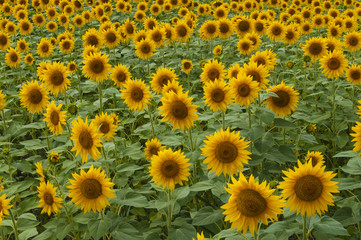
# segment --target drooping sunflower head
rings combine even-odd
[[[347,67],[347,60],[341,51],[334,51],[328,53],[322,57],[320,61],[323,74],[327,76],[329,78],[336,78],[343,75]]]
[[[52,102],[47,105],[46,113],[44,113],[45,118],[43,121],[47,122],[49,124],[47,124],[51,132],[57,135],[61,134],[63,131],[62,125],[66,124],[65,123],[66,117],[66,111],[61,111],[61,108],[63,104],[58,104],[60,105],[56,106],[54,101],[50,101]]]
[[[112,116],[107,114],[108,113],[101,113],[100,115],[96,115],[94,120],[93,121],[94,124],[98,130],[98,134],[99,132],[103,138],[107,141],[111,141],[114,137],[116,133],[116,126],[118,126],[114,124],[114,120]]]
[[[216,79],[221,80],[223,80],[225,76],[225,69],[224,71],[225,66],[220,62],[219,63],[217,59],[213,59],[208,61],[203,68],[203,72],[201,74],[201,80],[204,84],[205,83],[216,80]]]
[[[28,82],[21,87],[19,96],[22,105],[27,108],[27,110],[31,113],[35,112],[39,113],[43,111],[43,110],[46,106],[48,101],[48,92],[43,84],[38,85],[40,84],[36,81],[31,81],[33,82],[26,81]]]
[[[146,146],[144,150],[145,153],[145,157],[149,160],[151,160],[153,156],[158,155],[159,152],[165,149],[165,146],[162,146],[161,142],[156,138],[152,138],[154,139],[148,139],[144,146]]]
[[[70,197],[72,202],[77,206],[80,206],[82,210],[86,213],[91,211],[96,212],[101,212],[109,203],[108,198],[115,198],[114,191],[111,187],[114,186],[114,183],[110,182],[110,178],[106,178],[105,172],[100,168],[94,168],[92,164],[87,173],[81,168],[80,175],[74,172],[72,175],[74,179],[68,179],[71,185],[66,187],[69,188],[69,193],[68,197]]]
[[[168,84],[170,82],[177,80],[178,77],[174,70],[169,68],[161,67],[157,69],[156,73],[153,73],[152,76],[151,85],[153,90],[158,94],[162,92],[164,86]]]
[[[247,76],[244,72],[245,71],[241,71],[237,76],[236,78],[231,78],[229,83],[232,95],[235,101],[235,103],[239,104],[241,106],[250,106],[251,102],[254,102],[257,97],[260,90],[259,85],[256,81],[253,81],[251,76]]]
[[[280,116],[282,117],[291,114],[292,110],[293,112],[298,103],[298,97],[299,93],[293,89],[293,85],[292,87],[288,86],[287,87],[283,81],[282,82],[282,83],[267,90],[267,92],[271,92],[276,94],[278,96],[269,96],[267,100],[266,99],[265,104],[267,104],[267,108],[274,112],[276,116]]]
[[[149,169],[150,176],[152,177],[154,182],[159,186],[162,185],[163,189],[167,188],[170,190],[174,190],[177,183],[183,186],[183,181],[187,181],[190,174],[189,169],[190,164],[188,159],[185,156],[180,150],[174,152],[170,149],[165,149],[158,152],[158,155],[153,155]]]
[[[228,187],[226,191],[231,194],[228,203],[220,207],[226,210],[222,213],[226,216],[225,221],[228,221],[232,223],[231,227],[232,229],[236,227],[238,231],[243,231],[243,235],[249,230],[252,235],[257,229],[259,220],[261,220],[263,224],[268,225],[267,217],[273,222],[274,220],[278,220],[277,215],[283,212],[284,201],[279,198],[281,197],[272,194],[275,190],[270,188],[269,184],[265,181],[260,184],[255,180],[252,174],[247,181],[245,177],[241,172],[237,181],[232,175],[232,183],[228,183]]]
[[[54,185],[49,182],[45,182],[45,181],[40,183],[40,186],[37,187],[38,191],[38,197],[40,198],[38,207],[43,207],[41,213],[47,213],[50,217],[51,213],[55,214],[60,212],[61,205],[60,205],[63,201],[64,200],[56,196],[56,190],[57,188],[53,186]]]
[[[111,72],[110,78],[113,80],[114,84],[115,85],[120,88],[122,88],[127,81],[131,79],[131,74],[127,66],[122,64],[119,64],[113,68]]]
[[[312,162],[312,166],[316,166],[314,165],[319,164],[323,165],[324,163],[324,155],[323,157],[322,152],[314,151],[308,151],[306,156],[305,158],[306,162],[310,161]]]
[[[89,78],[97,82],[101,82],[107,78],[111,69],[111,65],[108,62],[108,55],[104,55],[100,53],[91,53],[83,62],[84,66],[83,67],[83,74],[85,74],[85,77]]]
[[[312,161],[309,161],[303,164],[298,160],[298,167],[294,167],[294,171],[290,169],[282,172],[287,176],[282,178],[286,181],[279,183],[278,188],[283,189],[281,196],[285,199],[289,199],[286,202],[286,207],[290,207],[290,211],[296,211],[298,215],[300,213],[304,216],[306,213],[308,217],[314,216],[317,212],[320,216],[323,212],[327,211],[328,205],[334,206],[333,199],[335,198],[331,193],[339,193],[337,183],[331,179],[337,174],[330,171],[325,172],[325,167],[320,164],[312,165]]]
[[[206,83],[204,87],[203,86],[204,92],[204,97],[206,105],[207,105],[212,109],[210,110],[215,111],[220,110],[225,111],[226,107],[232,103],[232,97],[231,93],[230,88],[226,83],[224,80],[214,80],[216,81]]]
[[[144,111],[145,107],[150,103],[151,95],[148,87],[143,80],[139,79],[139,80],[135,79],[133,80],[129,80],[125,83],[124,88],[121,89],[121,97],[127,105],[130,110],[140,111]]]

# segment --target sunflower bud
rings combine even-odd
[[[274,188],[278,185],[278,181],[277,180],[273,180],[269,182],[270,186],[270,188]]]
[[[311,57],[309,55],[305,55],[303,58],[304,62],[310,62],[311,61]]]
[[[4,147],[2,151],[2,154],[5,155],[9,155],[11,151],[10,148]]]
[[[315,132],[317,128],[316,125],[317,124],[313,124],[307,127],[307,132],[310,133]]]
[[[68,105],[67,110],[70,114],[75,115],[78,113],[78,106],[77,108],[76,104],[72,103]]]
[[[288,61],[286,65],[290,70],[294,65],[294,62],[292,61]]]
[[[51,163],[55,163],[59,162],[60,157],[59,153],[55,152],[50,152],[52,153],[48,155],[48,159]]]

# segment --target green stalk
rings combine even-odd
[[[148,111],[151,124],[152,130],[152,138],[156,137],[155,136],[155,134],[154,125],[153,118],[149,104],[147,108]]]
[[[307,218],[306,214],[302,216],[303,218],[303,234],[302,238],[303,240],[307,240],[308,239],[307,236],[307,227],[306,229]]]
[[[169,190],[168,188],[167,195],[167,199],[169,204],[168,206],[167,223],[167,229],[169,234],[169,231],[171,227],[172,220],[173,214],[173,210],[171,202],[172,196],[172,190]]]
[[[99,114],[102,113],[103,113],[103,109],[102,96],[103,98],[102,93],[101,84],[102,83],[98,82],[98,87],[99,97],[100,105],[99,110]]]
[[[18,234],[17,227],[17,223],[15,223],[15,219],[13,214],[11,209],[10,211],[9,209],[9,211],[13,225],[14,234],[15,236],[15,240],[18,240]]]
[[[252,122],[251,107],[250,106],[247,107],[249,122],[249,128],[250,130],[252,126]],[[252,142],[250,142],[250,148],[252,154]]]
[[[225,111],[226,110],[222,111],[222,126],[223,130],[226,130],[225,121]]]
[[[6,123],[5,114],[3,109],[0,111],[2,112],[2,116],[4,125],[4,135],[6,135],[7,128]]]

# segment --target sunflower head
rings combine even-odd
[[[230,87],[228,86],[224,80],[216,80],[212,82],[210,82],[205,84],[204,88],[204,96],[206,105],[207,105],[214,111],[220,110],[225,111],[225,110],[229,104],[230,105],[232,102]]]
[[[108,55],[104,55],[100,53],[91,53],[83,62],[84,66],[83,67],[83,72],[85,75],[85,77],[89,78],[97,82],[101,82],[107,78],[111,69],[111,65],[108,63],[109,59],[108,60]]]
[[[324,74],[329,78],[336,78],[343,75],[347,67],[347,60],[344,55],[341,51],[334,51],[328,53],[322,57],[320,61],[323,74]]]
[[[305,158],[306,162],[310,161],[312,162],[312,166],[316,166],[314,165],[319,164],[323,165],[324,163],[324,157],[321,152],[315,151],[311,151],[313,152],[308,151],[306,156]]]
[[[165,146],[162,146],[161,142],[156,138],[152,138],[154,139],[148,139],[144,146],[146,146],[144,150],[145,153],[145,157],[149,160],[151,160],[153,156],[158,155],[159,152],[165,149]]]
[[[31,81],[33,82],[26,81],[28,82],[21,87],[19,96],[21,101],[21,104],[26,107],[29,112],[31,113],[35,112],[39,113],[43,111],[43,110],[46,106],[48,101],[48,92],[46,88],[43,84],[38,85],[40,84],[36,81]]]
[[[51,213],[55,213],[55,214],[60,212],[61,205],[60,204],[62,203],[63,199],[56,197],[56,190],[57,188],[53,186],[54,185],[49,182],[44,182],[46,181],[40,183],[40,186],[37,187],[38,191],[38,197],[40,198],[38,207],[43,207],[41,213],[47,213],[50,217]]]
[[[124,88],[121,89],[121,97],[127,105],[130,110],[141,111],[143,111],[148,104],[150,103],[151,95],[148,87],[143,80],[139,79],[139,80],[135,79],[133,80],[129,80],[125,83]]]

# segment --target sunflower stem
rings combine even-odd
[[[168,233],[169,235],[169,231],[171,227],[173,211],[173,205],[171,204],[172,194],[172,190],[167,189],[169,190],[167,192],[168,208],[167,223],[167,227]]]
[[[150,77],[150,61],[148,58],[147,62],[148,74],[149,79]]]
[[[301,217],[303,217],[303,234],[302,238],[303,240],[307,240],[307,226],[306,228],[307,220],[307,215],[305,214]]]
[[[47,128],[46,122],[44,122],[45,126],[45,131],[44,129],[46,136],[48,148],[48,151],[50,151],[51,147],[50,143],[49,136]]]
[[[7,129],[5,115],[3,108],[1,111],[2,112],[2,116],[4,125],[4,135],[6,135]]]
[[[336,96],[336,92],[337,90],[335,86],[335,80],[336,79],[332,78],[332,110],[332,131],[335,135],[336,137],[336,125],[335,121],[336,109],[336,104],[335,100]],[[333,148],[333,153],[335,153],[336,149],[336,142],[334,141],[332,142]]]
[[[99,110],[99,114],[103,112],[103,109],[102,96],[103,98],[102,93],[101,84],[102,83],[98,82],[98,86],[99,98],[100,105]]]
[[[191,129],[188,129],[189,136],[190,142],[191,152],[195,151],[194,150],[193,139],[192,138]]]
[[[70,139],[73,149],[74,148],[74,144],[72,140],[71,139],[71,129],[69,125],[68,121],[66,121],[66,125],[68,130],[69,139]]]
[[[250,131],[252,127],[252,117],[251,113],[252,115],[251,111],[251,107],[249,105],[247,108],[248,113],[249,127]],[[250,144],[250,149],[252,154],[252,141]]]
[[[259,237],[260,233],[259,235],[260,231],[261,223],[258,222],[257,224],[257,228],[255,229],[257,229],[254,233],[254,240],[259,240]]]
[[[225,124],[225,110],[223,110],[222,113],[222,126],[223,130],[226,130],[225,127],[226,129]]]
[[[15,240],[18,240],[18,234],[17,227],[17,223],[15,223],[15,219],[13,214],[11,209],[10,211],[9,209],[9,211],[13,225],[13,229],[15,237]]]
[[[151,124],[152,130],[152,138],[156,137],[155,136],[155,134],[154,125],[153,118],[149,104],[147,108],[148,110],[149,116]]]

